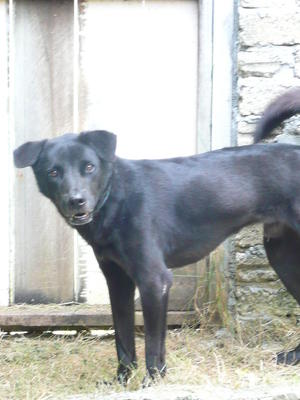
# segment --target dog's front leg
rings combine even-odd
[[[165,352],[166,322],[167,315],[168,297],[169,289],[172,283],[172,273],[164,266],[162,269],[150,268],[143,275],[143,280],[139,284],[139,289],[142,303],[144,320],[145,338],[146,367],[150,378],[153,379],[159,374],[163,377],[166,373]],[[144,381],[144,385],[147,385],[147,376]]]
[[[108,285],[115,331],[115,338],[118,360],[118,364],[117,377],[119,382],[125,385],[133,370],[137,365],[136,358],[134,334],[134,299],[135,285],[126,273],[115,263],[101,260],[100,265],[106,279]]]

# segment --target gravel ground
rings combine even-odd
[[[222,387],[185,386],[179,385],[178,386],[170,385],[164,386],[160,385],[159,386],[136,391],[132,392],[116,393],[104,396],[102,395],[83,395],[66,397],[66,400],[300,400],[300,385],[273,387],[263,387],[246,390],[234,390]]]

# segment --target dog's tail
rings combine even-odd
[[[277,98],[272,102],[268,105],[265,111],[256,128],[254,135],[254,144],[265,138],[270,134],[273,129],[280,125],[280,123],[298,113],[300,113],[300,87],[289,90]]]

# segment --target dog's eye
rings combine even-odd
[[[58,171],[57,169],[53,169],[49,171],[48,170],[48,175],[53,178],[56,178],[58,175]]]
[[[86,173],[90,173],[94,171],[95,167],[92,163],[87,163],[85,167],[85,171]]]

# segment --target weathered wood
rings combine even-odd
[[[120,138],[118,150],[125,156],[148,156],[148,152],[154,151],[154,157],[160,156],[179,155],[177,151],[192,152],[195,146],[196,97],[197,62],[197,2],[177,2],[176,7],[190,7],[187,14],[179,12],[176,18],[187,18],[184,23],[187,29],[179,32],[177,19],[173,21],[173,28],[166,31],[164,23],[159,35],[153,35],[153,24],[160,6],[164,8],[165,17],[172,4],[167,2],[145,2],[142,7],[134,2],[113,2],[114,12],[119,12],[115,7],[126,7],[125,13],[136,12],[132,23],[128,15],[111,23],[104,12],[111,14],[109,2],[81,1],[80,14],[80,58],[78,124],[80,129],[100,128],[115,130]],[[16,144],[29,140],[52,136],[64,131],[72,130],[74,97],[73,66],[74,57],[73,2],[53,0],[47,1],[20,0],[15,3],[15,20],[13,26],[13,54],[14,66],[11,70],[12,100],[14,117]],[[38,193],[31,170],[16,173],[15,197],[16,201],[15,226],[15,268],[13,275],[16,302],[58,302],[71,300],[73,296],[73,234],[51,205]],[[222,5],[216,2],[199,1],[198,29],[199,33],[198,43],[200,47],[198,63],[199,83],[198,99],[197,150],[202,151],[221,146],[229,144],[233,139],[230,132],[231,110],[231,64],[233,8],[235,0],[231,0],[229,9],[222,12]],[[190,309],[198,280],[199,268],[205,272],[206,266],[205,262],[175,272],[176,276],[170,299],[170,309]],[[77,287],[78,300],[107,301],[107,292],[100,288],[103,281],[96,268],[87,268],[86,259],[77,254],[78,261]],[[164,39],[166,33],[168,52],[155,53]],[[216,63],[224,51],[226,64],[226,80],[224,76],[223,61]],[[133,21],[140,28],[128,36]],[[167,54],[157,69],[154,61]],[[174,89],[181,95],[174,97]],[[182,120],[183,111],[189,113]],[[96,290],[100,292],[102,296],[95,296]],[[218,87],[223,87],[221,95]]]
[[[109,306],[52,306],[48,307],[34,306],[29,306],[0,308],[0,328],[4,331],[10,331],[21,330],[32,331],[36,330],[41,331],[46,330],[69,329],[81,330],[95,328],[108,328],[113,326],[111,311]],[[196,321],[196,316],[194,312],[168,312],[168,326],[180,326],[185,323],[192,323]],[[143,326],[143,317],[141,312],[136,312],[135,321],[135,326]]]
[[[233,106],[235,101],[237,104],[236,86],[237,72],[235,69],[235,58],[237,53],[236,28],[235,21],[237,10],[237,4],[236,0],[227,0],[226,7],[220,2],[214,2],[213,13],[213,58],[212,81],[212,117],[211,122],[212,126],[211,141],[212,150],[224,147],[235,145],[237,137],[236,133],[235,120],[233,113],[234,108]]]
[[[172,286],[170,290],[169,297],[168,310],[181,312],[190,311],[194,310],[194,305],[195,297],[197,290],[199,286],[199,280],[201,273],[199,269],[199,263],[196,263],[182,267],[172,271],[173,273],[173,282]],[[139,296],[136,300],[135,306],[137,310],[142,310],[141,302]]]
[[[0,0],[0,52],[1,56],[0,67],[0,122],[1,140],[0,155],[1,183],[2,189],[0,199],[0,209],[2,210],[0,239],[1,243],[1,258],[0,281],[0,305],[7,305],[9,302],[9,268],[11,257],[10,249],[11,235],[10,207],[11,181],[12,170],[7,167],[12,164],[8,130],[8,114],[7,109],[9,96],[8,79],[8,28],[7,1]]]
[[[28,140],[38,140],[72,130],[73,112],[73,1],[46,1],[20,0],[15,3],[12,37],[14,45],[11,50],[13,66],[11,77],[13,92],[12,110],[14,131],[15,145],[19,145]],[[16,171],[15,183],[15,267],[13,273],[15,302],[41,303],[69,301],[73,299],[73,233],[47,199],[39,193],[30,168]]]
[[[171,288],[170,293],[169,310],[176,311],[188,311],[194,309],[194,299],[197,289],[198,285],[199,273],[197,264],[192,264],[179,269],[173,270],[174,279],[173,277],[173,284]]]
[[[211,150],[212,104],[212,89],[213,83],[212,79],[213,63],[213,15],[214,3],[213,1],[199,0],[199,12],[198,17],[199,21],[198,38],[198,46],[199,50],[198,55],[198,86],[197,119],[197,152],[205,152]]]
[[[229,0],[225,8],[222,2],[199,0],[199,72],[198,95],[198,117],[197,121],[198,131],[197,141],[199,152],[213,150],[234,145],[236,144],[236,124],[233,105],[236,101],[236,79],[237,73],[235,69],[236,45],[235,35],[236,26],[235,21],[237,10],[237,0]],[[206,292],[209,297],[202,299],[209,302],[209,312],[222,314],[223,322],[227,323],[230,319],[230,313],[228,309],[228,293],[230,285],[229,268],[230,240],[227,240],[208,256],[208,260],[210,268],[207,275],[207,283]],[[205,265],[203,261],[199,268],[205,273]]]
[[[237,26],[236,22],[237,14],[237,0],[228,0],[225,8],[221,2],[214,2],[213,13],[213,43],[212,96],[211,135],[211,149],[213,150],[236,145],[237,140],[236,119],[234,113],[234,105],[237,104],[237,94],[236,85],[237,73],[235,65],[235,59],[237,55],[237,43],[236,39],[237,31]],[[210,302],[215,303],[215,307],[224,324],[230,326],[232,314],[229,308],[228,298],[229,290],[231,284],[230,263],[231,239],[226,239],[210,256],[210,266],[212,270],[210,288]]]

